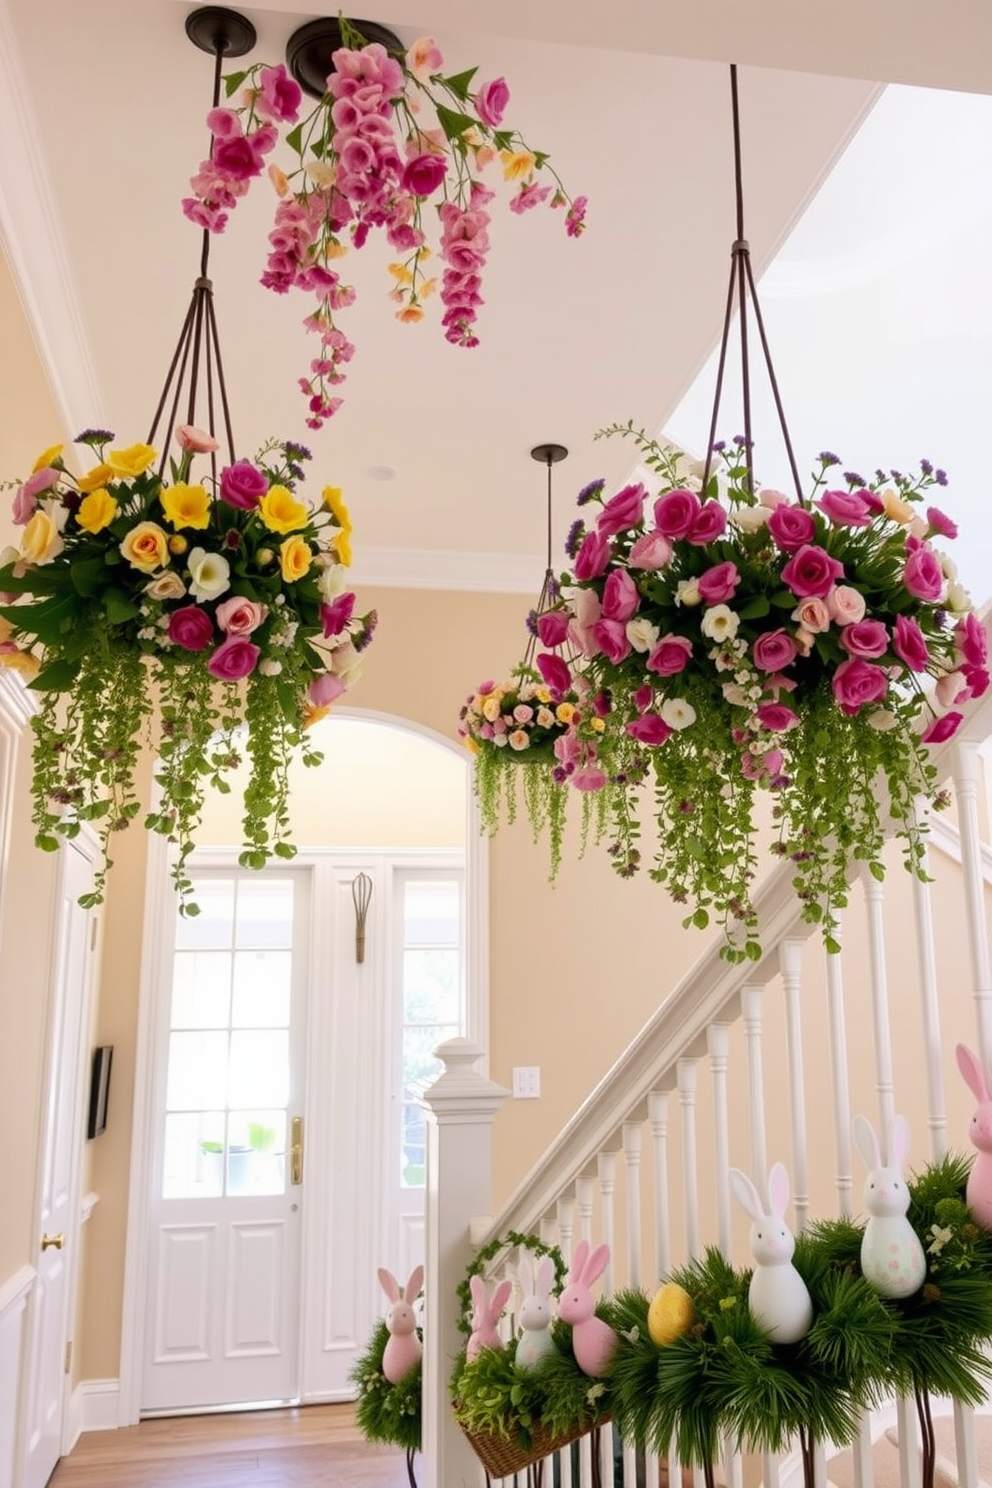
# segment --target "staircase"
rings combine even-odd
[[[992,854],[985,844],[986,741],[992,739],[992,699],[974,703],[958,736],[934,755],[953,802],[931,820],[928,884],[906,874],[895,842],[884,884],[869,877],[854,882],[839,954],[827,956],[816,932],[802,921],[787,867],[777,864],[757,893],[763,960],[731,967],[708,947],[593,1091],[497,1217],[490,1217],[490,1126],[505,1095],[474,1068],[483,1051],[459,1039],[439,1049],[446,1071],[428,1092],[429,1180],[424,1377],[424,1484],[431,1488],[482,1484],[483,1471],[451,1415],[446,1381],[458,1346],[456,1287],[477,1248],[509,1230],[538,1234],[568,1255],[581,1238],[609,1244],[612,1260],[601,1284],[604,1294],[628,1285],[652,1292],[670,1270],[714,1244],[737,1266],[749,1265],[746,1216],[731,1203],[728,1168],[740,1166],[762,1185],[773,1161],[785,1162],[792,1183],[791,1226],[797,1232],[812,1219],[862,1214],[863,1162],[852,1150],[852,1117],[861,1112],[883,1131],[897,1112],[908,1116],[912,1133],[909,1171],[951,1150],[966,1151],[971,1101],[955,1068],[953,1046],[965,1041],[992,1067],[992,977],[986,909]],[[817,1485],[920,1488],[920,1458],[913,1404],[897,1401],[867,1420],[856,1446],[828,1463],[829,1448],[819,1447],[814,1469]],[[978,1488],[980,1475],[973,1413],[948,1401],[939,1430],[937,1483]],[[746,1459],[729,1442],[722,1474],[730,1488],[786,1488],[803,1480],[797,1453]],[[602,1484],[630,1488],[678,1479],[679,1465],[611,1444],[602,1432]],[[578,1488],[594,1483],[588,1437],[580,1454],[564,1452],[543,1481]],[[949,1127],[944,1082],[955,1082],[953,1104],[968,1114]]]

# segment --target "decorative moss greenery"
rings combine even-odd
[[[460,1304],[459,1328],[468,1339],[472,1330],[471,1324],[472,1304],[470,1284],[472,1276],[483,1275],[490,1261],[513,1248],[529,1250],[537,1256],[549,1256],[553,1259],[555,1273],[551,1291],[554,1297],[560,1295],[566,1277],[567,1269],[560,1248],[544,1242],[534,1235],[511,1230],[494,1238],[477,1252],[456,1289]]]
[[[421,1449],[421,1409],[422,1369],[420,1361],[398,1384],[392,1385],[382,1373],[382,1362],[389,1335],[385,1319],[379,1319],[364,1352],[353,1367],[349,1377],[359,1388],[355,1417],[360,1430],[369,1441],[394,1444],[406,1450],[409,1455]]]
[[[525,1370],[515,1363],[517,1340],[511,1340],[504,1349],[483,1349],[470,1364],[461,1355],[451,1378],[456,1418],[468,1430],[512,1439],[525,1449],[531,1447],[538,1424],[554,1436],[589,1430],[610,1416],[610,1398],[607,1385],[584,1374],[576,1363],[571,1345],[571,1329],[558,1319],[551,1324],[555,1349],[539,1367]]]

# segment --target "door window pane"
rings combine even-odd
[[[171,1028],[211,1028],[226,1027],[228,1022],[231,978],[231,956],[227,950],[178,951],[174,958]]]
[[[232,1025],[236,1027],[284,1027],[288,1025],[291,993],[292,955],[289,951],[254,951],[237,951],[234,961]]]

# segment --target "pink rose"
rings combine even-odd
[[[189,651],[201,651],[213,642],[214,630],[211,618],[203,609],[196,605],[187,605],[172,611],[169,617],[167,633],[171,641]]]
[[[921,744],[940,744],[951,738],[956,732],[963,720],[963,716],[960,712],[952,711],[934,719],[921,736]]]
[[[625,624],[621,621],[609,619],[601,619],[592,626],[592,635],[601,652],[614,664],[618,664],[630,654],[631,646],[627,636]]]
[[[567,637],[570,620],[568,612],[561,610],[553,610],[545,612],[538,616],[536,626],[539,639],[543,645],[552,648],[561,645]]]
[[[447,168],[447,162],[445,156],[432,152],[417,155],[409,160],[404,168],[401,180],[402,188],[417,197],[428,197],[440,186]]]
[[[838,585],[831,589],[826,596],[826,603],[830,619],[839,625],[847,625],[861,621],[865,615],[867,606],[864,597],[859,591],[848,585]]]
[[[700,576],[698,582],[699,592],[703,600],[709,605],[722,604],[732,598],[741,579],[734,562],[724,562],[713,567]]]
[[[568,665],[559,657],[551,653],[539,653],[536,658],[536,665],[544,681],[552,691],[562,694],[569,690],[572,683],[572,678]]]
[[[180,424],[175,427],[174,433],[176,441],[183,450],[192,453],[207,453],[215,451],[219,448],[219,443],[211,434],[195,426],[187,424]]]
[[[212,163],[220,174],[235,181],[245,181],[262,173],[264,163],[261,152],[247,136],[241,136],[224,139],[215,136]]]
[[[632,701],[639,712],[643,712],[651,705],[654,695],[653,687],[649,684],[644,684],[632,694]]]
[[[956,656],[973,666],[983,666],[987,659],[987,639],[984,627],[974,612],[969,612],[955,625],[954,638],[954,648]]]
[[[725,509],[718,501],[710,500],[703,504],[693,520],[687,535],[688,541],[695,546],[704,546],[715,540],[725,532],[727,523],[727,515]]]
[[[955,522],[938,508],[929,506],[926,513],[930,531],[953,540],[958,536],[958,528]]]
[[[798,715],[790,708],[784,704],[766,703],[759,706],[755,715],[761,726],[773,732],[782,732],[797,726],[799,722]]]
[[[888,686],[888,678],[884,669],[863,660],[853,658],[840,664],[833,676],[831,686],[836,701],[844,713],[850,716],[857,714],[862,706],[869,703],[879,702],[885,697]]]
[[[816,532],[815,521],[811,514],[803,508],[789,504],[779,504],[773,508],[767,523],[767,528],[781,550],[787,552],[795,552],[811,541]]]
[[[207,661],[207,670],[215,677],[221,680],[232,681],[239,680],[253,671],[261,653],[258,647],[240,635],[229,635],[213,653]]]
[[[346,684],[338,677],[329,672],[325,672],[312,679],[308,687],[308,699],[313,706],[319,708],[328,706],[346,691]]]
[[[843,565],[818,546],[808,544],[799,548],[782,570],[782,580],[800,600],[811,596],[825,597],[835,581],[843,575]],[[769,525],[778,513],[787,509],[779,507],[769,520]]]
[[[888,647],[888,631],[881,621],[867,619],[845,627],[840,631],[839,642],[841,646],[850,656],[868,660],[872,660],[884,654]]]
[[[831,617],[827,602],[817,596],[804,599],[791,614],[791,619],[807,632],[813,634],[823,633],[829,629]]]
[[[631,548],[628,558],[628,567],[644,571],[656,571],[667,566],[671,559],[673,550],[670,540],[662,533],[656,530],[643,534],[637,538]]]
[[[767,509],[772,510],[782,505],[791,505],[789,498],[783,493],[774,488],[762,488],[758,495],[758,503]]]
[[[20,486],[14,499],[12,515],[14,524],[24,526],[36,511],[38,495],[53,488],[59,479],[59,470],[46,466],[32,474],[27,481]]]
[[[498,128],[503,118],[510,95],[508,86],[504,78],[500,77],[483,85],[475,94],[474,103],[477,115],[484,124],[491,128]]]
[[[338,596],[330,603],[325,603],[320,606],[320,615],[323,626],[324,639],[340,635],[353,616],[356,599],[354,592],[348,591]]]
[[[679,489],[672,491],[658,499],[654,505],[654,515],[657,529],[670,538],[683,538],[688,534],[701,509],[701,504],[694,492]]]
[[[870,525],[872,520],[868,505],[859,493],[837,490],[825,492],[816,505],[836,526],[865,527]]]
[[[231,596],[216,607],[215,618],[221,630],[230,635],[249,635],[262,624],[268,613],[268,607],[263,604],[236,596]]]
[[[990,683],[989,671],[982,667],[978,667],[965,663],[962,668],[969,690],[969,696],[973,698],[981,697],[988,690]]]
[[[766,672],[777,672],[791,664],[797,653],[797,648],[794,640],[785,629],[779,628],[772,631],[762,633],[755,641],[752,648],[753,659],[757,667]]]
[[[244,510],[254,509],[269,487],[269,483],[264,474],[248,461],[239,461],[221,470],[220,482],[220,497],[230,506]]]
[[[921,672],[926,670],[929,660],[929,653],[924,635],[916,620],[901,614],[896,619],[893,635],[893,649],[910,670]]]
[[[598,531],[588,532],[584,539],[575,560],[575,577],[582,581],[600,577],[610,562],[611,550],[608,538]]]
[[[261,117],[283,122],[295,123],[302,98],[302,89],[287,73],[286,67],[281,63],[274,67],[263,68],[260,75],[261,88],[255,106]]]
[[[605,536],[611,536],[639,524],[643,520],[646,492],[641,484],[626,487],[611,498],[603,507],[597,521],[598,531]]]
[[[627,622],[639,609],[640,598],[635,584],[626,571],[619,569],[610,573],[605,582],[602,599],[602,615],[605,620]]]
[[[646,669],[664,676],[675,675],[683,671],[690,659],[692,652],[692,644],[687,638],[676,635],[668,635],[659,639],[645,662]]]
[[[944,585],[944,576],[935,552],[926,544],[921,543],[910,552],[906,561],[903,577],[904,586],[914,598],[934,602],[940,599]]]
[[[660,745],[667,741],[672,732],[671,728],[658,714],[646,712],[636,719],[629,722],[624,726],[628,735],[643,743],[651,745]]]

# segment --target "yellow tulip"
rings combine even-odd
[[[62,548],[61,538],[50,516],[45,511],[38,509],[23,529],[21,545],[21,556],[30,563],[42,564],[54,557]]]
[[[86,494],[106,485],[115,478],[115,472],[108,463],[100,463],[85,475],[77,478],[77,486],[81,493]]]
[[[333,516],[337,525],[349,535],[352,530],[352,524],[347,506],[343,502],[341,489],[333,486],[327,486],[323,489],[322,496],[323,503]]]
[[[47,448],[37,459],[32,468],[32,473],[35,473],[49,466],[54,466],[56,461],[60,459],[64,446],[60,443]]]
[[[500,159],[503,165],[504,180],[515,181],[530,175],[534,170],[536,163],[535,156],[530,152],[525,150],[515,151],[504,150],[500,152]]]
[[[343,530],[335,534],[332,545],[339,561],[342,566],[349,567],[352,561],[352,552],[349,532]]]
[[[168,535],[157,524],[147,521],[137,524],[119,545],[122,555],[134,567],[143,572],[150,573],[157,569],[165,566],[168,560],[169,544]]]
[[[138,443],[121,450],[111,450],[108,455],[107,462],[117,478],[129,479],[137,477],[145,471],[155,458],[156,452],[152,447],[146,444]]]
[[[174,528],[187,527],[197,529],[204,529],[208,527],[210,518],[211,498],[203,485],[187,485],[182,482],[163,489],[160,497],[162,508],[166,518]]]
[[[118,504],[105,487],[99,487],[84,497],[76,513],[77,525],[94,535],[111,524],[117,514]]]
[[[283,579],[288,583],[294,582],[303,577],[310,569],[313,559],[312,551],[304,538],[297,535],[287,538],[280,546],[280,568]]]
[[[285,486],[273,485],[259,501],[258,511],[260,519],[269,530],[285,534],[307,525],[309,514],[306,507],[295,499],[291,491]]]

